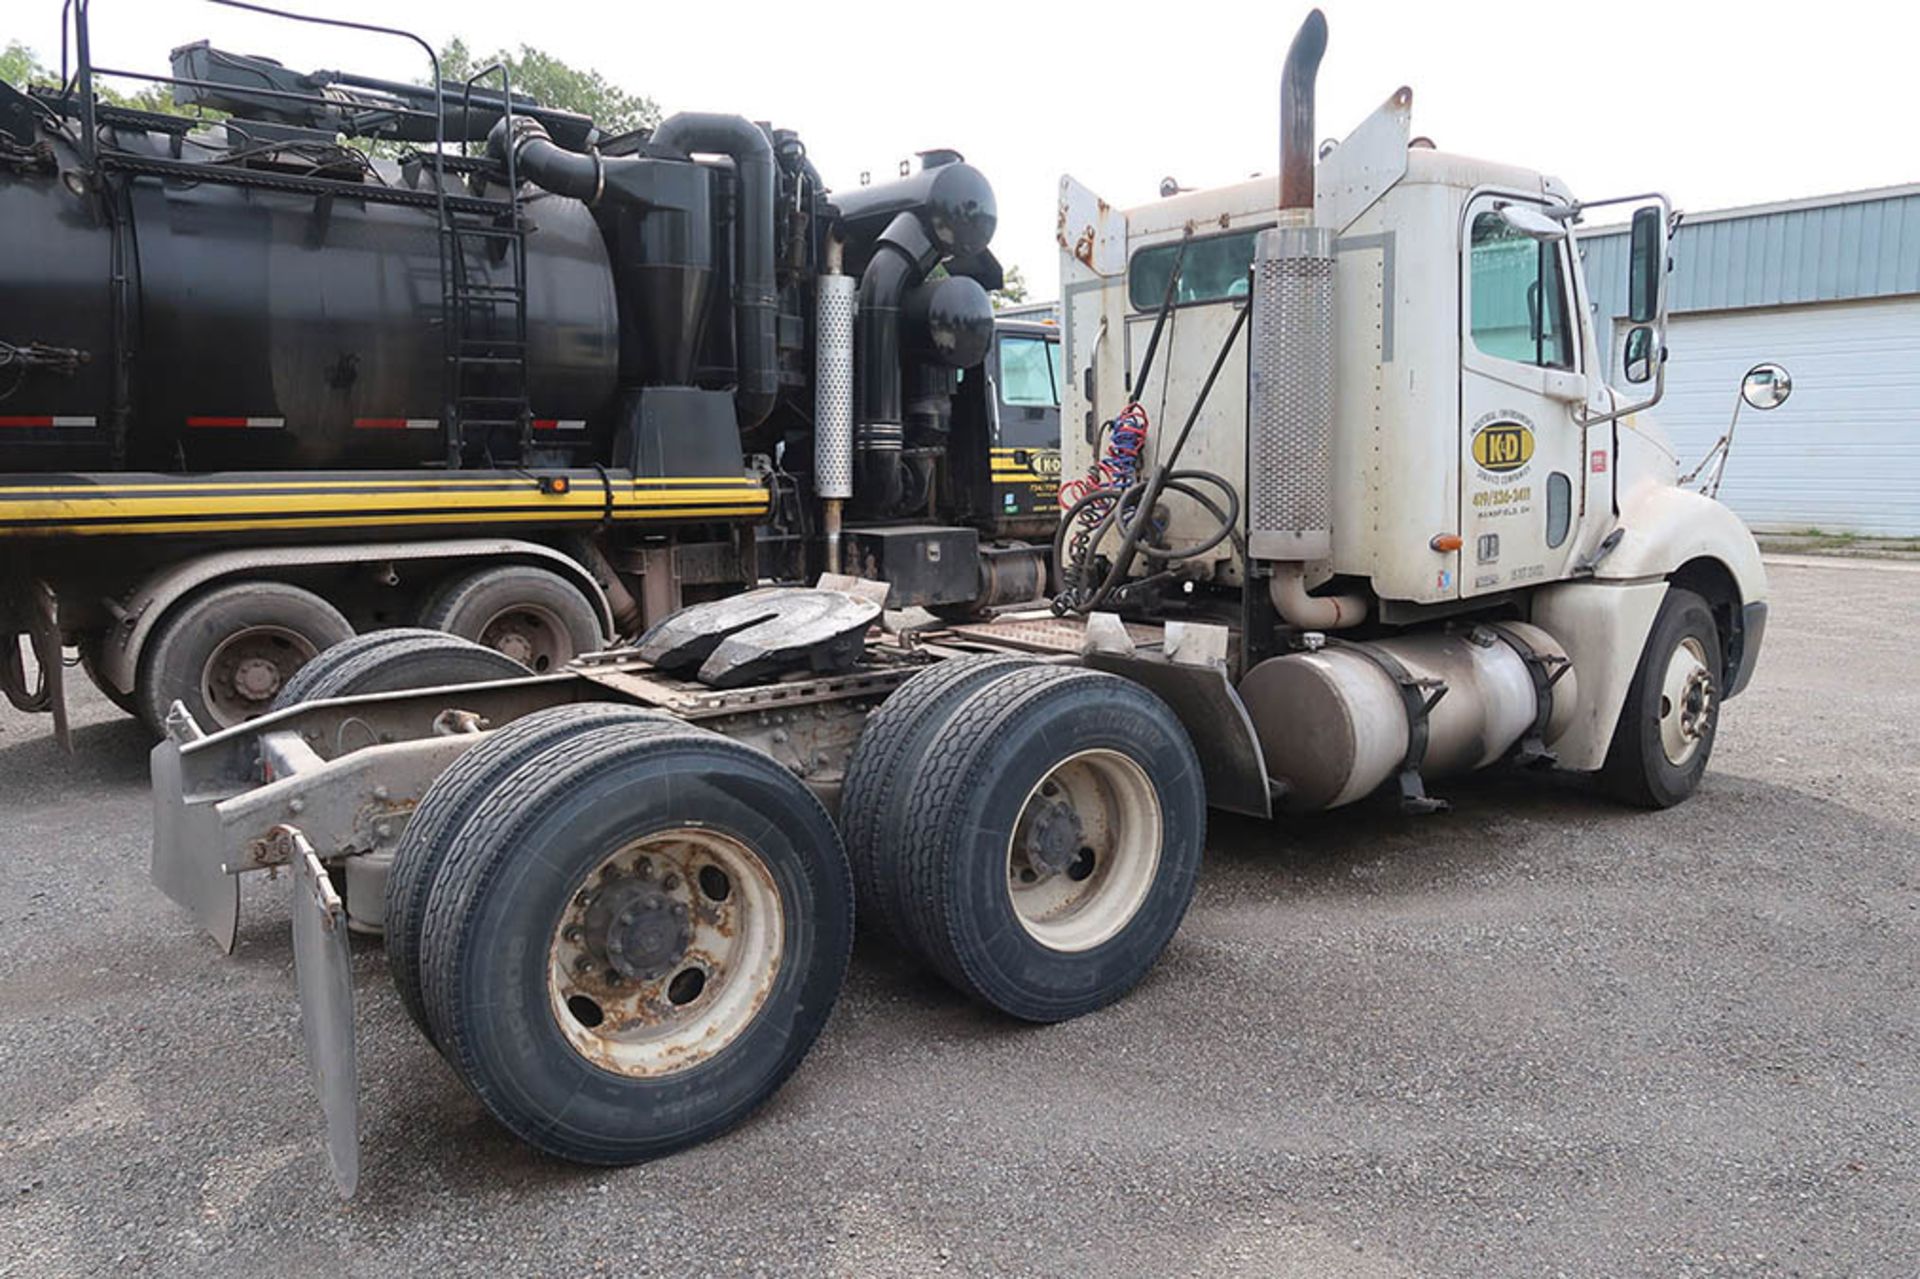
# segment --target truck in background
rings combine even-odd
[[[986,179],[951,150],[926,151],[919,173],[854,191],[828,192],[797,133],[732,117],[689,112],[621,137],[515,92],[501,69],[425,88],[344,72],[300,73],[277,62],[188,43],[157,82],[223,118],[196,120],[113,107],[94,93],[96,79],[132,74],[94,65],[85,3],[72,5],[61,87],[0,87],[0,338],[8,382],[0,416],[0,685],[18,708],[50,711],[64,733],[63,645],[110,698],[158,730],[176,700],[208,728],[237,724],[273,705],[308,658],[357,632],[402,625],[446,629],[546,672],[694,602],[848,563],[895,585],[892,603],[964,611],[1031,597],[1046,579],[1043,476],[1009,489],[981,370],[992,340],[994,195]],[[868,483],[855,503],[845,457],[816,450],[815,438],[847,439]],[[407,147],[397,161],[368,154],[352,138]],[[29,639],[41,679],[30,678],[18,636]]]

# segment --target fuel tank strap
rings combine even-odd
[[[1374,645],[1327,636],[1323,645],[1362,657],[1381,669],[1398,687],[1405,707],[1408,726],[1408,746],[1397,773],[1401,809],[1409,813],[1430,813],[1448,810],[1448,801],[1426,795],[1421,770],[1429,740],[1429,721],[1432,710],[1448,692],[1448,686],[1443,680],[1416,677],[1392,654]]]
[[[1554,707],[1554,687],[1572,666],[1564,655],[1539,651],[1514,629],[1497,622],[1483,624],[1486,629],[1513,649],[1525,665],[1534,684],[1536,713],[1532,725],[1514,746],[1510,758],[1525,767],[1550,766],[1557,762],[1556,755],[1545,746],[1544,735],[1552,718]]]

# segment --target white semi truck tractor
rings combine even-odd
[[[1311,87],[1327,29],[1316,12],[1297,36],[1287,66],[1280,175],[1118,210],[1070,178],[1061,179],[1062,320],[1067,370],[1063,441],[1062,610],[1173,615],[1211,597],[1233,612],[1236,680],[1281,803],[1296,811],[1353,803],[1397,775],[1410,805],[1427,804],[1421,780],[1523,756],[1603,776],[1611,789],[1634,803],[1666,808],[1694,791],[1710,756],[1719,706],[1749,681],[1766,621],[1767,586],[1755,539],[1727,507],[1678,485],[1675,452],[1646,412],[1662,397],[1670,206],[1659,194],[1584,203],[1552,176],[1441,151],[1410,135],[1411,91],[1401,87],[1342,142],[1315,148]],[[1596,331],[1580,251],[1580,223],[1596,209],[1633,210],[1624,389],[1608,385],[1612,334]]]
[[[1596,772],[1633,804],[1671,806],[1698,787],[1724,703],[1750,680],[1766,615],[1766,586],[1754,540],[1727,508],[1678,486],[1674,456],[1645,413],[1661,394],[1668,205],[1636,196],[1624,388],[1609,387],[1582,277],[1578,227],[1593,208],[1541,174],[1443,153],[1409,137],[1410,92],[1400,89],[1342,143],[1315,154],[1311,101],[1326,25],[1315,12],[1294,41],[1283,81],[1281,175],[1120,211],[1063,179],[1059,216],[1066,387],[1056,591],[1048,608],[933,620],[886,609],[902,585],[952,569],[937,528],[859,545],[813,588],[762,588],[673,612],[636,642],[533,677],[477,674],[452,636],[368,635],[320,653],[266,715],[209,734],[179,705],[154,756],[154,880],[227,949],[235,942],[241,874],[288,866],[303,1021],[339,1185],[357,1179],[357,1090],[347,933],[382,934],[402,1005],[484,1107],[520,1138],[567,1159],[624,1164],[683,1149],[739,1121],[780,1085],[819,1034],[843,979],[855,917],[960,990],[1015,1019],[1059,1022],[1118,1000],[1149,970],[1180,924],[1197,880],[1210,807],[1267,818],[1384,798],[1429,813],[1443,778],[1497,763]],[[885,431],[853,348],[821,348],[818,386],[855,387],[848,430],[820,433],[814,465],[860,494]],[[987,597],[1009,565],[962,560]]]

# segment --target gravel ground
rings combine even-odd
[[[746,1126],[702,1149],[630,1171],[581,1171],[532,1154],[500,1133],[404,1019],[374,946],[357,950],[365,1099],[362,1197],[343,1205],[331,1190],[300,1054],[283,883],[249,883],[237,955],[225,958],[147,883],[146,741],[89,689],[79,702],[76,756],[58,754],[40,721],[0,712],[0,1273],[872,1273],[960,1272],[1339,1275],[1914,1274],[1920,1265],[1920,651],[1920,566],[1776,565],[1774,618],[1755,685],[1729,709],[1705,789],[1683,809],[1657,816],[1613,808],[1575,780],[1495,776],[1448,788],[1453,814],[1413,821],[1381,808],[1275,826],[1215,816],[1202,886],[1183,930],[1145,985],[1115,1008],[1057,1028],[1020,1027],[977,1009],[874,945],[864,943],[829,1031],[794,1080]]]

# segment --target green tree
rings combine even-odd
[[[662,113],[650,97],[624,91],[593,69],[579,69],[544,51],[523,44],[516,55],[501,51],[483,60],[473,57],[464,41],[456,37],[439,53],[443,79],[461,84],[479,68],[498,62],[507,65],[515,92],[532,96],[543,105],[585,114],[606,132],[617,133],[657,124]],[[123,92],[106,83],[97,85],[103,103],[175,115],[221,118],[221,113],[174,105],[170,86],[151,84],[133,92]],[[9,41],[0,57],[0,79],[15,85],[58,83],[57,71],[42,62],[31,47],[18,39]],[[497,89],[498,76],[488,76],[480,85]],[[384,142],[378,150],[400,149]]]
[[[662,114],[652,98],[627,92],[593,69],[579,69],[542,50],[522,44],[516,54],[502,50],[482,59],[473,56],[464,41],[456,37],[439,52],[440,68],[444,81],[462,84],[479,69],[498,62],[507,68],[515,92],[529,95],[545,106],[587,115],[606,133],[615,134],[658,124]],[[498,88],[499,79],[492,73],[477,83],[482,87]]]
[[[1029,290],[1019,265],[1009,265],[1005,267],[1002,287],[989,295],[996,310],[1026,302],[1029,297]]]
[[[223,118],[223,113],[175,105],[169,85],[149,84],[133,92],[122,91],[103,81],[96,84],[99,100],[109,105],[179,116],[214,119]],[[22,88],[30,84],[59,85],[58,71],[42,62],[31,47],[16,39],[9,41],[4,51],[0,53],[0,80]]]
[[[9,41],[0,56],[0,81],[23,88],[30,83],[50,82],[53,74],[40,61],[32,49],[23,42],[16,39]]]

